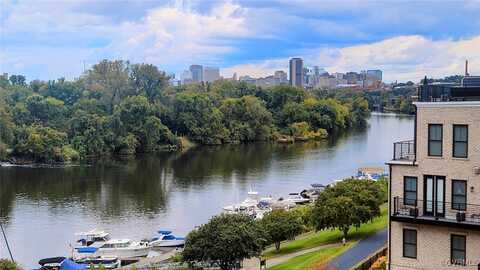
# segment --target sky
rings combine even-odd
[[[302,57],[307,66],[317,65],[332,73],[373,69],[384,70],[384,81],[418,81],[426,75],[435,78],[464,73],[465,59],[469,60],[470,74],[480,74],[480,0],[460,1],[431,0],[427,1],[378,0],[370,1],[338,0],[334,1],[310,0],[182,0],[170,1],[136,0],[66,0],[46,1],[0,0],[0,73],[23,74],[30,80],[36,79],[47,80],[63,77],[70,79],[80,76],[83,71],[103,59],[118,59],[127,60],[131,63],[151,63],[168,72],[179,74],[191,64],[200,64],[220,67],[223,77],[230,77],[234,72],[239,75],[264,76],[272,74],[276,70],[287,70],[289,57]]]

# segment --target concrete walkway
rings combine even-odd
[[[370,255],[381,248],[386,245],[387,241],[387,234],[388,230],[384,229],[360,241],[353,247],[334,259],[329,263],[329,267],[338,270],[348,270],[352,267],[356,265]]]
[[[282,255],[268,259],[267,258],[266,265],[267,263],[267,268],[270,267],[283,263],[295,257],[308,253],[320,250],[322,249],[342,245],[339,243],[335,243],[333,244],[329,244],[323,245],[308,249],[298,251],[293,253]],[[243,264],[243,270],[256,270],[260,269],[260,263],[259,258],[250,258],[252,259],[245,260]]]

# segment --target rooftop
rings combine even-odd
[[[463,78],[461,83],[459,84],[448,82],[438,82],[428,83],[425,79],[423,84],[418,88],[418,102],[440,102],[463,101],[480,101],[480,76],[467,76]]]

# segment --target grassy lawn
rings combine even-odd
[[[332,259],[339,255],[353,246],[357,242],[351,242],[344,246],[339,246],[327,248],[312,252],[301,255],[293,258],[285,262],[272,267],[268,268],[268,270],[306,270],[315,269],[320,266],[326,263]]]
[[[298,237],[295,240],[282,242],[281,247],[279,252],[276,252],[274,248],[267,249],[263,254],[264,257],[269,258],[298,251],[315,247],[324,244],[340,242],[343,236],[339,230],[325,230],[318,232],[309,232]],[[383,205],[381,208],[381,216],[377,217],[371,222],[361,225],[358,229],[353,227],[349,230],[348,240],[354,240],[361,239],[378,231],[386,227],[388,222],[388,212],[387,205]]]

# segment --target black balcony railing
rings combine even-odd
[[[415,147],[414,142],[413,140],[409,140],[407,141],[395,142],[394,145],[393,160],[406,161],[414,161],[415,159]]]
[[[480,205],[460,203],[443,202],[439,201],[435,202],[434,201],[412,200],[406,199],[399,197],[394,197],[394,202],[393,200],[394,207],[392,215],[399,217],[406,217],[414,219],[422,219],[437,220],[451,222],[460,222],[480,225]]]

